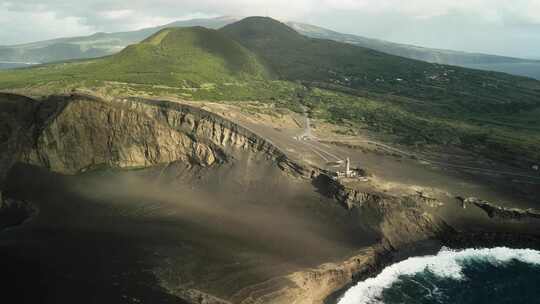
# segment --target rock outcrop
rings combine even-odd
[[[37,102],[32,99],[17,95],[9,94],[0,94],[0,188],[2,190],[3,182],[9,169],[16,161],[21,151],[29,146],[34,132],[36,117]]]
[[[286,277],[286,282],[281,282],[277,279],[246,288],[233,299],[233,303],[253,304],[274,303],[297,303],[302,304],[325,303],[329,295],[359,280],[364,279],[375,273],[392,261],[392,256],[397,252],[414,244],[428,240],[444,239],[448,235],[452,235],[456,232],[442,220],[424,211],[422,207],[423,201],[420,197],[416,200],[409,197],[399,198],[352,190],[343,186],[334,188],[336,197],[351,212],[359,212],[359,218],[374,229],[379,231],[382,238],[380,244],[363,249],[350,258],[342,262],[324,264],[316,268],[304,271],[298,271]]]
[[[536,219],[540,219],[540,211],[529,209],[525,210],[517,208],[507,208],[495,205],[487,201],[472,197],[468,198],[457,197],[457,199],[461,201],[464,206],[471,204],[481,209],[491,218],[506,220],[515,220]]]
[[[250,304],[295,303],[302,304],[323,303],[328,295],[340,289],[349,284],[355,279],[374,272],[378,270],[383,265],[383,261],[387,255],[388,250],[382,246],[374,246],[362,250],[352,257],[340,263],[330,263],[324,264],[314,269],[296,272],[284,278],[278,278],[253,286],[244,289],[234,297],[233,303]]]
[[[280,284],[276,281],[265,282],[257,286],[252,286],[237,296],[238,303],[323,303],[329,295],[351,284],[360,279],[364,279],[381,269],[391,261],[391,257],[400,250],[427,240],[445,239],[449,235],[455,234],[454,229],[448,225],[440,218],[425,211],[435,205],[434,200],[421,194],[398,197],[372,191],[349,188],[338,180],[333,179],[323,173],[314,178],[313,182],[322,194],[333,198],[351,213],[355,213],[359,219],[372,229],[378,231],[381,237],[380,243],[362,250],[350,258],[342,262],[324,264],[314,269],[296,272],[287,277],[287,283]]]
[[[429,198],[422,194],[412,195],[400,197],[392,196],[366,189],[366,190],[355,189],[347,187],[338,180],[334,180],[326,175],[322,174],[317,178],[316,184],[321,188],[326,195],[332,197],[344,207],[353,212],[358,212],[365,220],[369,224],[380,231],[388,245],[397,248],[404,244],[415,242],[420,240],[433,238],[441,234],[446,233],[452,229],[441,219],[425,211],[427,207],[432,207],[438,205],[435,199]]]
[[[232,151],[236,149],[261,153],[276,162],[281,169],[299,175],[309,176],[310,170],[289,160],[286,155],[270,143],[252,132],[236,124],[204,110],[173,102],[138,99],[106,100],[90,96],[77,94],[65,96],[52,96],[40,102],[34,100],[26,110],[31,118],[19,120],[30,122],[17,128],[9,133],[9,153],[3,153],[2,166],[0,170],[4,176],[9,167],[16,161],[44,167],[53,171],[66,174],[73,174],[101,167],[122,168],[134,168],[147,167],[179,161],[203,167],[220,165],[234,158]]]
[[[344,207],[349,210],[362,207],[367,203],[372,202],[377,203],[387,196],[381,193],[362,191],[355,189],[348,188],[339,181],[332,178],[324,172],[317,175],[314,179],[315,186],[325,195],[333,198]]]

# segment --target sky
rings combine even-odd
[[[342,32],[421,46],[531,58],[540,58],[540,0],[275,0],[269,1],[257,0],[81,0],[0,0],[0,45],[8,45],[69,36],[86,35],[98,32],[110,32],[132,30],[169,23],[173,21],[207,17],[267,15],[281,20],[306,22]]]

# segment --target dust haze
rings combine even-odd
[[[226,239],[263,251],[273,259],[288,263],[299,261],[310,264],[331,257],[341,257],[351,252],[358,242],[355,231],[362,225],[353,224],[352,216],[343,214],[336,220],[330,220],[331,216],[326,214],[329,209],[336,213],[341,213],[338,205],[312,191],[313,195],[306,195],[305,187],[312,187],[301,182],[292,186],[285,186],[269,182],[270,187],[257,183],[237,187],[237,182],[230,179],[216,183],[210,179],[186,181],[165,180],[154,173],[119,172],[106,177],[87,175],[71,187],[71,191],[84,200],[94,202],[102,207],[96,217],[101,221],[108,218],[116,222],[120,217],[141,224],[141,228],[168,223],[175,223],[178,230],[168,230],[174,234],[184,234],[189,226],[191,233],[200,233],[205,235],[204,242],[212,243]],[[314,207],[308,206],[315,201]]]

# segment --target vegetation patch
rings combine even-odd
[[[407,145],[424,146],[459,146],[515,165],[530,166],[540,162],[540,82],[526,78],[416,61],[336,42],[303,37],[287,26],[269,18],[248,18],[217,31],[198,27],[169,29],[162,30],[139,44],[133,45],[116,55],[96,59],[45,65],[25,69],[0,71],[0,89],[47,93],[60,93],[82,88],[113,96],[146,96],[150,97],[171,96],[184,99],[228,102],[253,101],[275,105],[271,110],[283,107],[301,113],[303,105],[308,107],[312,116],[351,129],[366,128],[392,141]]]

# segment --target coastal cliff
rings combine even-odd
[[[246,129],[206,111],[184,105],[161,101],[133,100],[119,100],[109,101],[82,95],[52,97],[42,103],[55,105],[56,110],[43,121],[31,147],[23,152],[19,160],[27,163],[44,167],[59,173],[72,174],[99,167],[126,168],[134,168],[147,167],[179,161],[205,167],[223,164],[229,160],[231,148],[261,152],[279,163],[281,167],[299,171],[303,168],[290,165],[284,154],[271,144]]]
[[[333,292],[351,283],[358,274],[373,271],[380,263],[380,258],[405,244],[434,237],[447,228],[438,219],[422,211],[421,200],[401,199],[377,193],[352,190],[329,178],[322,170],[293,161],[270,141],[235,123],[210,112],[192,106],[166,101],[138,99],[118,99],[110,100],[82,94],[52,96],[39,100],[25,99],[21,112],[24,117],[11,123],[10,132],[3,138],[8,138],[9,146],[2,155],[2,176],[17,162],[36,166],[58,173],[71,175],[102,168],[117,168],[121,169],[148,168],[175,163],[214,170],[237,161],[242,154],[254,155],[267,161],[291,178],[298,177],[305,181],[316,180],[325,188],[328,196],[381,235],[381,245],[362,250],[346,261],[326,264],[311,270],[301,271],[264,283],[247,286],[230,298],[222,299],[193,288],[181,287],[170,291],[176,295],[192,303],[285,303],[292,301],[300,303],[317,303]],[[9,217],[11,225],[22,222],[35,212],[28,203],[4,200],[2,214]]]
[[[2,136],[8,144],[3,146],[1,171],[3,178],[12,164],[17,161],[43,167],[55,172],[66,174],[74,174],[101,167],[120,168],[144,168],[178,161],[204,167],[217,166],[230,160],[232,150],[236,149],[261,153],[278,164],[283,170],[302,175],[309,175],[309,169],[292,162],[277,148],[269,142],[250,131],[234,123],[209,112],[197,108],[171,102],[137,99],[107,100],[80,94],[52,96],[40,101],[28,99],[23,115],[29,116],[17,119],[18,124],[13,123],[8,127],[9,133]],[[6,99],[14,97],[5,95]]]
[[[366,278],[375,273],[391,262],[397,252],[410,249],[411,245],[431,240],[443,239],[447,236],[457,232],[440,218],[426,211],[426,207],[432,202],[426,200],[422,195],[402,197],[395,197],[380,193],[349,188],[338,181],[321,174],[318,178],[320,183],[326,184],[326,194],[332,197],[350,212],[358,215],[359,219],[380,233],[381,239],[379,244],[362,250],[350,258],[342,262],[324,264],[317,268],[292,274],[287,278],[294,283],[292,287],[274,293],[270,296],[263,297],[256,301],[244,303],[300,303],[304,304],[319,303],[326,303],[330,295],[362,278]]]
[[[262,176],[259,187],[267,187],[282,183],[269,191],[287,191],[290,184],[303,184],[302,193],[294,193],[291,210],[299,207],[294,204],[308,192],[318,192],[316,202],[301,211],[302,217],[314,210],[316,221],[325,218],[330,211],[340,215],[339,219],[320,224],[328,231],[329,224],[338,225],[348,220],[361,227],[351,231],[374,235],[375,240],[348,252],[346,257],[309,268],[286,268],[288,274],[261,281],[251,280],[236,290],[214,294],[215,290],[199,282],[185,282],[173,276],[162,275],[172,268],[168,263],[159,274],[160,284],[169,293],[191,303],[277,303],[321,303],[331,294],[375,272],[391,261],[393,255],[414,244],[428,240],[444,240],[457,232],[432,210],[441,203],[420,193],[415,195],[395,196],[366,187],[354,187],[341,180],[334,180],[321,169],[292,159],[269,140],[230,120],[196,107],[169,101],[138,99],[105,99],[83,94],[49,96],[41,100],[2,95],[2,113],[6,118],[0,138],[4,144],[0,148],[0,178],[3,182],[8,171],[17,162],[38,167],[64,175],[79,175],[84,172],[108,168],[124,169],[157,168],[177,169],[171,163],[203,171],[214,180],[240,178],[226,185],[226,192],[248,192],[255,175]],[[0,222],[11,226],[20,224],[39,211],[32,204],[3,197],[0,191]],[[508,211],[478,202],[477,206],[496,217],[507,217]],[[212,221],[216,214],[231,216],[213,199],[210,208]],[[255,227],[263,220],[257,210],[249,215],[254,217]],[[143,191],[133,194],[138,200],[141,196],[150,201],[152,197]],[[326,203],[336,209],[318,209],[323,196]],[[242,214],[242,208],[252,208],[251,201],[234,212]],[[275,223],[271,223],[269,231],[264,233],[274,234]],[[512,211],[510,216],[519,218],[523,214]],[[187,210],[176,210],[165,214],[179,214]],[[159,210],[159,203],[146,209]],[[247,215],[236,220],[245,224]],[[310,234],[294,239],[295,244]],[[274,211],[274,200],[268,210]],[[294,235],[294,229],[283,235]],[[145,213],[146,208],[133,213]],[[318,247],[322,238],[315,241]],[[195,204],[199,213],[200,204]]]

